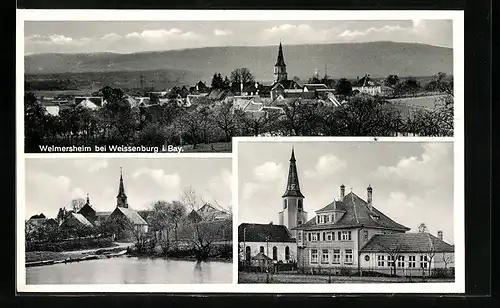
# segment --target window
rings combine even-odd
[[[339,231],[337,232],[338,238],[339,242],[341,239],[341,231]]]
[[[323,239],[322,237],[323,241],[326,241],[326,232],[323,232],[322,235]]]
[[[363,237],[364,241],[367,241],[368,239],[368,230],[363,230]]]
[[[318,231],[317,236],[318,241],[320,241],[320,239],[321,241],[320,236],[321,235]]]
[[[300,243],[302,240],[302,233],[300,230],[297,234],[297,239]]]
[[[319,223],[322,224],[325,222],[324,219],[325,216],[323,215],[319,215]]]
[[[382,267],[386,266],[385,265],[385,256],[383,255],[378,255],[377,258],[377,266]]]
[[[275,245],[272,249],[273,253],[272,251],[273,255],[273,260],[277,260],[277,248]]]
[[[325,215],[324,218],[325,216],[324,220],[325,218],[325,223],[329,223],[330,221],[330,215]]]
[[[342,239],[343,241],[348,240],[350,240],[350,230],[349,232],[347,231],[342,231]]]
[[[395,262],[395,256],[390,256],[389,254],[388,259],[388,265],[389,267],[393,267]]]
[[[303,223],[302,220],[299,220],[298,223],[298,225],[301,225]]]
[[[334,249],[333,252],[333,258],[332,263],[337,264],[341,263],[340,262],[340,250],[338,249]]]
[[[308,241],[312,241],[312,234],[310,233],[308,233]]]
[[[317,241],[318,240],[317,235],[318,234],[314,233],[312,235],[312,241]]]
[[[321,263],[326,264],[330,263],[329,262],[329,251],[327,250],[322,250],[322,254]]]
[[[416,261],[416,256],[409,256],[409,260],[408,265],[409,268],[415,268],[416,266],[416,264],[415,259]]]
[[[353,262],[353,253],[352,249],[346,249],[345,252],[345,263],[348,264],[352,264]]]
[[[287,207],[287,200],[286,199],[282,201],[284,201],[284,209],[288,208]]]
[[[311,263],[318,263],[318,251],[316,249],[312,249],[314,250],[311,250]]]
[[[289,260],[290,258],[290,250],[288,246],[286,246],[285,249],[285,260]]]
[[[423,268],[427,268],[428,260],[427,256],[422,256],[421,254],[420,259],[420,267]]]
[[[251,248],[248,246],[246,246],[245,251],[245,260],[250,260],[251,258]]]
[[[304,200],[300,199],[298,201],[298,211],[301,212],[302,212],[303,208],[303,201]]]
[[[260,246],[260,250],[259,248],[260,253],[264,254],[264,246]]]
[[[349,240],[353,239],[351,237],[351,231],[348,231],[348,240]]]
[[[327,233],[327,241],[332,241],[332,233]]]
[[[398,258],[397,267],[402,268],[406,267],[405,266],[405,256],[398,256]]]

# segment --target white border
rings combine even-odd
[[[454,283],[372,284],[368,283],[358,284],[237,284],[237,270],[238,250],[237,245],[233,245],[233,284],[209,284],[185,285],[181,284],[101,285],[25,285],[24,250],[24,207],[20,206],[16,208],[17,230],[16,284],[18,292],[87,292],[194,293],[331,293],[465,293],[464,202],[464,11],[294,11],[267,11],[249,10],[245,11],[219,10],[172,10],[168,11],[152,10],[16,10],[16,88],[17,92],[16,115],[16,148],[17,152],[16,163],[17,204],[24,204],[25,198],[24,188],[25,158],[61,158],[65,157],[78,158],[104,157],[111,158],[144,158],[197,157],[202,158],[233,157],[232,167],[233,225],[233,243],[237,244],[238,208],[237,154],[239,142],[266,142],[363,141],[374,141],[369,137],[316,137],[262,138],[242,137],[234,138],[233,142],[232,153],[190,153],[174,154],[162,153],[154,154],[108,153],[104,154],[88,153],[54,154],[24,154],[24,115],[22,105],[24,93],[24,21],[118,21],[176,20],[180,21],[235,20],[371,20],[453,19],[454,80],[455,100],[455,136],[450,138],[424,138],[418,137],[378,138],[378,142],[441,142],[454,142],[455,186],[455,214],[454,218],[456,278]]]

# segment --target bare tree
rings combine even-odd
[[[71,205],[74,212],[78,212],[86,203],[86,200],[83,198],[76,198],[71,201]]]
[[[213,115],[213,119],[216,125],[224,132],[226,141],[229,142],[234,132],[236,126],[236,122],[235,117],[233,110],[233,104],[230,102],[224,102],[218,106],[214,106]]]
[[[425,223],[420,223],[418,227],[418,232],[421,233],[427,233],[428,231],[427,227]]]
[[[249,83],[253,83],[255,80],[254,76],[252,74],[248,68],[239,68],[232,71],[230,77],[231,82],[239,84],[241,83],[245,84]]]
[[[388,253],[387,254],[389,258],[388,262],[392,262],[391,265],[391,275],[396,275],[397,273],[397,262],[402,255],[407,251],[409,247],[405,244],[401,242],[398,242],[393,245],[386,245],[388,246],[381,245],[382,251],[386,253]]]
[[[443,262],[445,270],[446,269],[447,269],[449,264],[453,262],[453,255],[451,254],[447,254],[446,252],[442,252],[441,255],[441,261]]]

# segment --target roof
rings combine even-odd
[[[117,210],[124,214],[133,224],[138,225],[147,225],[147,222],[135,211],[129,208],[119,207],[117,207],[116,210]]]
[[[283,51],[281,41],[280,43],[278,53],[277,60],[275,66],[286,66],[286,65],[284,61]]]
[[[269,237],[269,242],[296,242],[291,236],[286,226],[282,225],[266,224],[259,224],[243,223],[238,226],[238,241],[243,242],[266,242],[266,238]]]
[[[104,211],[106,212],[96,212],[95,215],[98,216],[102,216],[100,217],[107,216],[111,215],[111,213],[113,212]]]
[[[292,149],[289,168],[286,190],[282,197],[287,197],[291,196],[296,197],[300,197],[304,198],[303,194],[301,193],[300,188],[298,177],[298,175],[293,147]]]
[[[93,226],[91,222],[87,220],[87,218],[81,214],[75,213],[76,212],[71,212],[70,215],[82,224],[86,226],[92,227]]]
[[[272,259],[264,254],[265,253],[259,252],[258,254],[250,258],[253,260],[272,260]]]
[[[328,89],[328,87],[324,84],[304,84],[303,86],[308,88],[310,90],[324,89]]]
[[[303,87],[296,82],[292,80],[281,80],[283,81],[276,82],[270,86],[272,90],[280,86],[285,89],[300,89]]]
[[[379,86],[378,82],[375,81],[370,78],[369,75],[365,75],[364,77],[360,79],[355,82],[355,86],[361,87],[374,86]]]
[[[316,224],[316,217],[297,227],[294,229],[301,230],[319,230],[337,228],[367,227],[405,231],[409,231],[409,228],[394,221],[378,210],[373,205],[371,211],[367,202],[352,192],[351,192],[344,197],[343,201],[335,201],[335,200],[321,209],[316,211],[318,213],[335,210],[342,213],[342,216],[336,223]]]
[[[188,215],[187,217],[190,221],[199,222],[203,220],[203,219],[200,214],[199,214],[194,210],[192,210]]]
[[[212,89],[208,94],[208,98],[215,100],[223,100],[227,97],[234,96],[234,95],[230,90],[218,89]]]
[[[29,218],[31,219],[43,219],[47,217],[42,213],[39,214],[35,215],[34,215]]]
[[[90,96],[88,97],[75,97],[74,101],[75,105],[77,105],[83,102],[86,102],[83,104],[89,104],[91,103],[99,107],[101,107],[103,104],[103,97],[94,96]]]
[[[312,99],[316,98],[316,94],[314,91],[304,92],[286,92],[285,90],[285,93],[284,97],[287,98],[297,98]]]
[[[395,234],[378,234],[373,236],[363,247],[360,251],[365,252],[395,251],[406,252],[434,252],[438,253],[443,252],[454,252],[454,247],[435,236],[429,233],[397,233]]]

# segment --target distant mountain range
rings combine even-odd
[[[273,79],[273,70],[278,50],[277,46],[264,46],[260,47],[213,47],[153,52],[144,52],[128,54],[106,53],[71,54],[33,54],[25,56],[25,74],[56,74],[65,73],[130,71],[172,70],[173,74],[177,72],[188,73],[195,78],[210,80],[214,73],[229,75],[234,68],[247,67],[257,79],[265,81]],[[352,78],[369,74],[373,77],[384,77],[390,74],[402,76],[430,76],[440,72],[453,74],[453,49],[422,44],[389,42],[380,42],[306,45],[284,45],[283,50],[289,78],[297,77],[305,79],[313,75],[317,69],[322,77],[327,66],[328,75],[335,79],[343,77]]]

